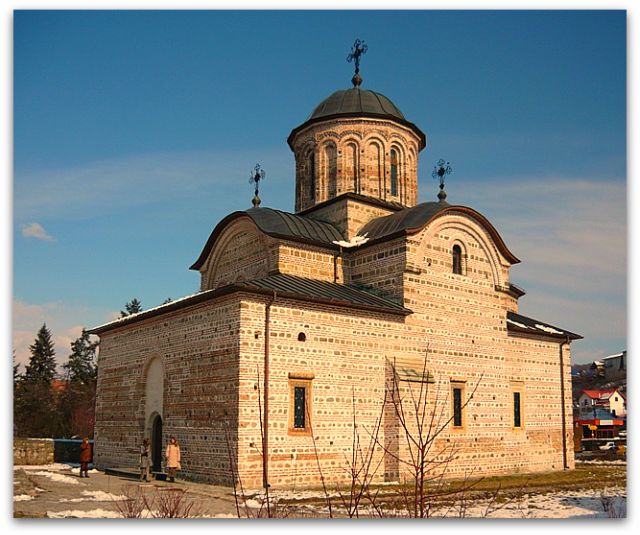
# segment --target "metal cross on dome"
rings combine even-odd
[[[432,177],[435,179],[439,179],[440,185],[439,184],[440,192],[438,193],[438,197],[442,202],[446,197],[446,192],[444,191],[445,181],[446,176],[452,173],[452,167],[450,166],[450,162],[447,162],[443,159],[439,159],[436,164],[432,173]]]
[[[251,171],[249,181],[250,184],[255,184],[254,198],[252,199],[253,206],[257,208],[260,204],[261,200],[259,197],[259,185],[260,181],[265,179],[266,174],[264,170],[260,168],[260,164],[256,164],[256,165],[253,171]]]
[[[347,57],[347,61],[351,64],[352,60],[355,64],[355,73],[352,79],[352,82],[356,88],[361,84],[362,80],[359,74],[360,59],[362,55],[366,53],[368,49],[368,47],[364,41],[365,40],[356,39],[353,46],[351,51]]]

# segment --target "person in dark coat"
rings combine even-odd
[[[93,458],[92,451],[92,447],[89,441],[88,437],[84,437],[84,438],[80,446],[80,477],[84,477],[88,478],[88,465],[92,462]]]

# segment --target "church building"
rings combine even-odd
[[[362,445],[376,432],[374,447],[375,481],[401,481],[405,472],[406,440],[400,415],[388,401],[393,390],[406,400],[425,391],[427,413],[440,415],[433,451],[456,448],[446,469],[449,477],[573,469],[570,343],[581,336],[519,313],[519,299],[526,293],[510,282],[510,267],[520,262],[491,223],[475,209],[448,201],[443,185],[434,201],[418,203],[418,158],[427,145],[427,135],[386,96],[363,87],[357,60],[356,71],[349,89],[338,90],[319,103],[306,120],[291,131],[287,141],[295,157],[295,210],[290,213],[261,205],[258,188],[261,175],[256,167],[254,207],[231,213],[218,223],[191,268],[201,274],[200,290],[192,295],[91,329],[100,339],[95,435],[95,461],[98,468],[136,467],[143,437],[151,439],[154,471],[161,471],[168,436],[175,436],[182,447],[181,476],[226,485],[240,479],[245,488],[319,486],[321,474],[330,484],[346,480],[356,432]],[[443,179],[449,171],[446,162],[434,171]]]

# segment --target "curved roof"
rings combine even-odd
[[[334,249],[338,247],[332,242],[343,240],[343,236],[336,227],[328,223],[289,213],[265,207],[266,208],[252,208],[245,211],[234,212],[226,217],[215,227],[199,257],[190,269],[198,270],[204,264],[217,238],[228,224],[235,219],[248,216],[262,232],[274,237],[309,243]]]
[[[402,113],[389,98],[379,93],[369,90],[363,90],[358,87],[349,89],[336,91],[324,100],[316,107],[307,120],[323,117],[349,113],[388,115],[394,118],[404,120],[405,118]]]
[[[426,138],[424,133],[414,124],[406,120],[403,114],[395,104],[387,97],[379,93],[369,90],[364,90],[359,87],[336,91],[317,105],[305,122],[292,130],[287,140],[291,147],[294,136],[307,126],[325,120],[344,117],[349,118],[355,118],[360,117],[389,119],[401,124],[413,130],[420,140],[419,150],[426,146]]]
[[[413,234],[420,231],[433,219],[448,212],[455,211],[466,213],[476,219],[488,230],[502,254],[513,264],[521,261],[511,253],[493,225],[481,214],[468,207],[456,205],[452,205],[444,202],[426,202],[390,215],[377,218],[370,221],[357,232],[362,236],[366,235],[369,240],[366,245],[405,234]]]

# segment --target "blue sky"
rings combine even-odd
[[[14,16],[13,340],[17,356],[24,362],[36,331],[44,320],[53,329],[61,361],[81,328],[109,321],[134,296],[147,308],[198,291],[199,274],[188,270],[216,223],[230,211],[250,208],[249,172],[258,161],[268,172],[260,193],[264,206],[293,210],[293,158],[285,140],[291,129],[303,122],[317,103],[337,89],[349,87],[353,68],[345,59],[356,36],[365,40],[370,48],[362,61],[363,87],[385,94],[426,133],[428,144],[420,159],[420,201],[434,200],[438,188],[430,173],[437,158],[450,160],[454,171],[447,184],[448,202],[472,206],[491,220],[522,264],[512,268],[512,281],[528,291],[520,302],[520,312],[586,336],[572,346],[574,362],[585,362],[626,348],[626,15],[624,11],[490,11],[339,12],[17,11]]]

